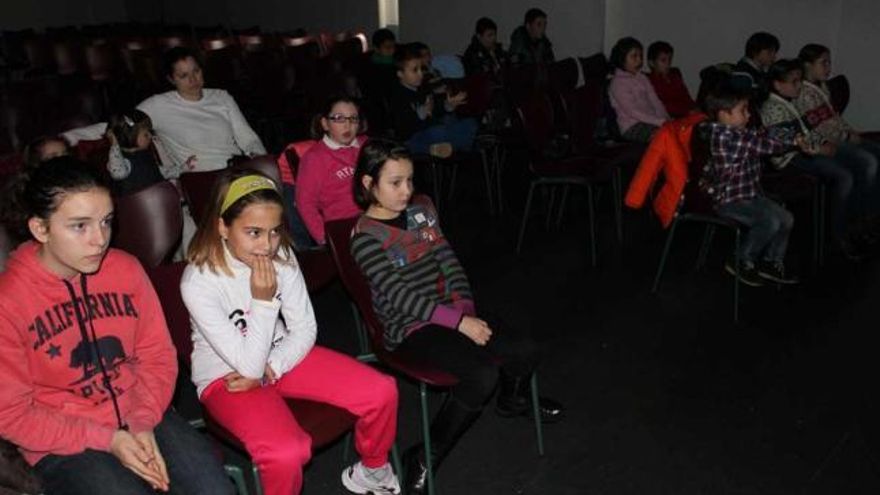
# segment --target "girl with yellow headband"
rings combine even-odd
[[[285,402],[285,398],[302,398],[343,408],[358,417],[355,428],[355,446],[362,460],[342,471],[342,483],[352,493],[400,494],[399,483],[387,460],[396,432],[397,388],[394,380],[347,356],[315,345],[317,326],[301,270],[297,265],[283,217],[283,203],[276,184],[266,177],[250,171],[229,171],[220,176],[214,188],[208,214],[203,218],[188,253],[189,264],[181,281],[181,293],[191,316],[193,331],[192,375],[200,400],[210,415],[242,442],[258,469],[265,495],[299,494],[302,486],[302,468],[311,457],[311,440]]]

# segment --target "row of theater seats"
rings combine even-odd
[[[4,76],[0,90],[0,155],[20,149],[35,136],[58,132],[74,125],[104,120],[112,113],[133,106],[146,97],[169,88],[161,67],[162,53],[173,46],[187,46],[201,54],[207,86],[230,90],[258,132],[275,130],[279,121],[296,120],[287,127],[302,135],[307,129],[309,108],[307,102],[320,100],[315,90],[343,89],[342,70],[351,70],[366,50],[366,37],[361,33],[320,34],[312,36],[304,34],[262,33],[258,27],[234,32],[218,27],[186,32],[177,27],[151,34],[147,29],[125,31],[121,28],[97,32],[70,30],[41,34],[31,32],[3,33],[4,65],[0,65]],[[285,136],[270,136],[280,143]]]

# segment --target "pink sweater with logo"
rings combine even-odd
[[[318,142],[302,156],[296,182],[296,207],[312,238],[322,245],[325,241],[324,221],[354,217],[362,212],[353,199],[353,176],[360,148],[366,140],[366,136],[359,136],[356,140],[357,146],[340,147],[326,138]]]

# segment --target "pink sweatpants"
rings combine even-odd
[[[227,392],[223,379],[218,379],[205,389],[200,399],[212,417],[241,441],[259,470],[263,490],[266,495],[286,495],[299,494],[302,486],[302,468],[311,458],[311,438],[298,424],[283,398],[297,398],[330,404],[347,410],[358,418],[355,425],[355,446],[365,466],[379,467],[385,464],[396,434],[398,397],[395,380],[347,356],[316,345],[303,360],[274,384],[237,393]]]

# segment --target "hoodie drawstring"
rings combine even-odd
[[[102,375],[102,382],[104,387],[109,393],[114,407],[118,428],[124,430],[128,430],[128,425],[123,421],[120,410],[115,390],[113,389],[110,377],[105,367],[92,320],[92,316],[89,311],[87,285],[85,274],[80,274],[80,283],[84,310],[88,316],[87,321],[82,313],[78,304],[76,304],[76,296],[74,287],[69,281],[65,280],[64,281],[70,295],[81,336],[82,341],[93,350],[99,369]],[[91,331],[91,341],[86,330],[86,320]],[[84,360],[83,367],[87,372],[88,360]]]

